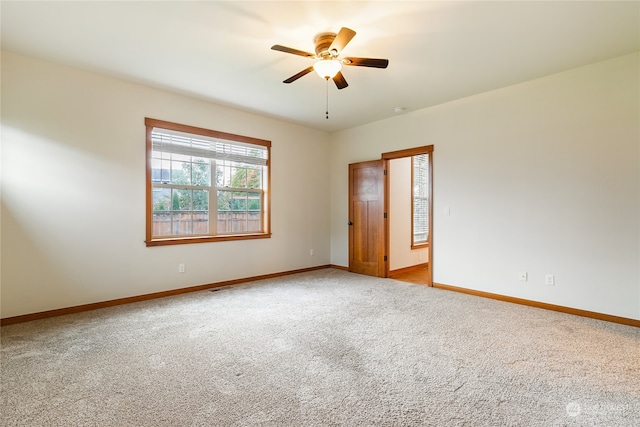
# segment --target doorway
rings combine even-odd
[[[433,192],[432,166],[433,162],[433,145],[385,153],[381,154],[381,160],[349,164],[349,271],[380,277],[389,277],[390,265],[390,219],[393,214],[393,208],[390,204],[390,181],[389,162],[394,159],[411,158],[415,156],[428,155],[428,221],[426,242],[422,242],[421,248],[428,247],[426,284],[433,287],[433,222],[432,218],[433,208],[432,196]],[[414,245],[413,239],[409,244]]]

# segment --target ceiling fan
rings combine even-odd
[[[291,83],[309,73],[315,70],[321,77],[327,80],[332,79],[336,85],[338,89],[346,88],[348,84],[341,72],[342,66],[359,66],[377,68],[386,68],[390,60],[384,59],[349,57],[339,58],[340,53],[351,40],[355,36],[356,32],[343,26],[338,33],[327,32],[318,34],[314,39],[315,49],[315,54],[300,50],[279,45],[273,45],[270,49],[318,60],[311,66],[305,69],[283,81],[283,83]]]

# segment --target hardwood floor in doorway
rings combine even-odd
[[[417,284],[428,285],[428,266],[421,265],[415,268],[407,270],[403,269],[403,271],[396,273],[390,272],[389,277],[396,280]]]

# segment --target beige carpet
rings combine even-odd
[[[389,280],[366,277],[330,268],[226,288],[3,327],[1,331],[1,426],[524,426],[640,426],[640,329]]]

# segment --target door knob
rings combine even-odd
[[[348,224],[349,226],[353,225],[353,222],[349,221]]]

